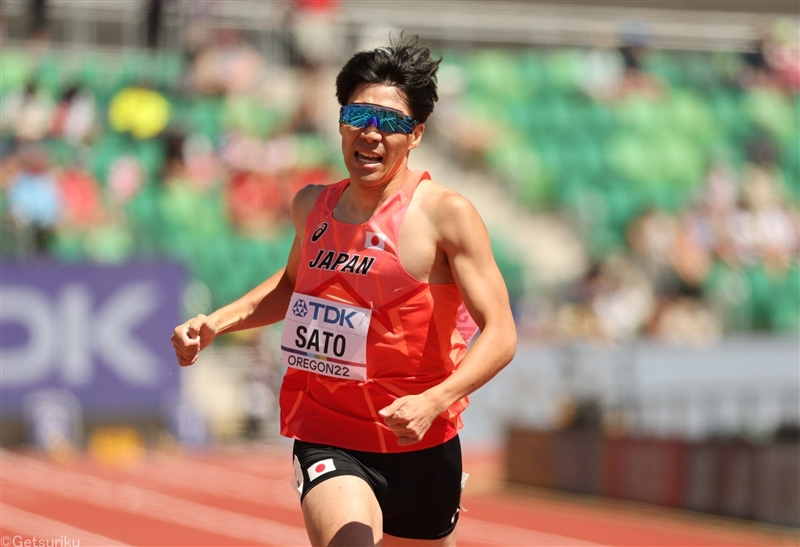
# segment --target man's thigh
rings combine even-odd
[[[364,547],[378,545],[382,536],[382,516],[380,507],[370,486],[360,477],[349,475],[343,475],[328,479],[317,485],[306,494],[302,503],[302,508],[307,532],[313,546],[335,547],[340,546]]]

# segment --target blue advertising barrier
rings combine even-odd
[[[179,389],[180,377],[170,340],[171,331],[180,321],[180,304],[184,275],[181,265],[166,263],[137,263],[120,266],[1,263],[0,268],[0,409],[3,419],[21,419],[26,396],[37,391],[51,389],[67,390],[76,396],[84,416],[121,417],[160,414],[165,394]]]

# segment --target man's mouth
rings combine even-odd
[[[382,162],[382,156],[374,153],[368,152],[357,152],[355,153],[355,157],[358,162],[364,164],[376,164]]]

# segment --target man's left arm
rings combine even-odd
[[[433,220],[439,236],[438,245],[444,252],[455,280],[470,314],[481,329],[481,333],[453,374],[440,384],[418,395],[402,397],[380,411],[386,423],[398,437],[398,444],[407,445],[420,441],[435,418],[457,401],[473,392],[486,383],[511,361],[516,349],[516,332],[506,287],[493,255],[488,231],[474,206],[465,198],[453,192],[441,196]]]

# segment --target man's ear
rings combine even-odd
[[[409,151],[418,147],[421,142],[422,136],[426,126],[422,123],[415,125],[412,135],[412,141],[409,147]]]

